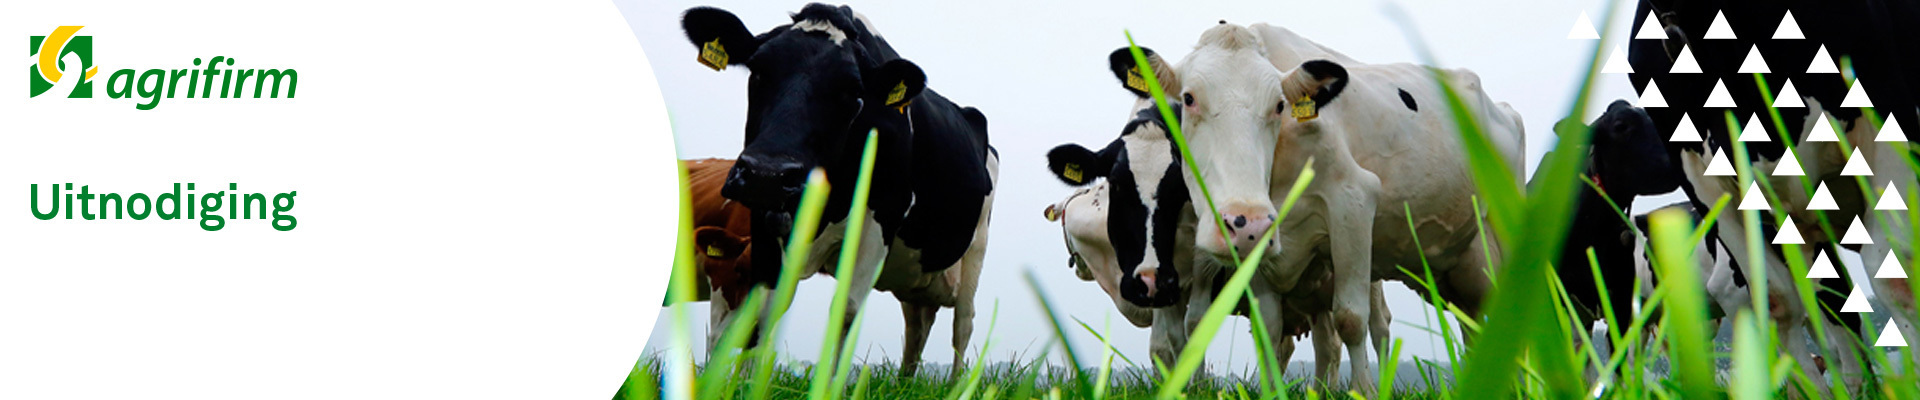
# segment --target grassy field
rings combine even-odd
[[[1911,352],[1888,353],[1881,348],[1861,348],[1871,371],[1863,393],[1853,394],[1801,372],[1794,359],[1779,352],[1783,339],[1774,335],[1765,301],[1729,317],[1729,336],[1708,328],[1700,275],[1689,254],[1706,231],[1684,215],[1654,214],[1649,235],[1662,284],[1652,290],[1637,310],[1603,310],[1607,313],[1631,313],[1633,324],[1605,332],[1616,343],[1649,343],[1634,350],[1605,355],[1573,336],[1586,335],[1553,272],[1570,219],[1585,162],[1581,157],[1547,157],[1529,186],[1513,180],[1515,165],[1506,165],[1450,87],[1446,93],[1480,193],[1477,199],[1504,251],[1496,285],[1479,318],[1462,318],[1462,329],[1473,331],[1475,346],[1467,347],[1461,333],[1442,324],[1436,333],[1445,342],[1445,360],[1401,359],[1398,338],[1378,358],[1380,382],[1360,382],[1381,398],[1481,399],[1485,398],[1746,399],[1789,397],[1920,398],[1920,379],[1890,371],[1914,371]],[[1111,348],[1078,348],[1059,338],[1076,328],[1067,316],[1054,314],[1050,299],[1029,274],[1026,280],[1048,316],[1055,341],[1028,359],[979,361],[951,375],[931,367],[916,377],[900,377],[894,365],[855,364],[850,344],[859,339],[859,320],[844,338],[837,329],[828,331],[817,359],[834,368],[778,361],[809,356],[778,354],[772,345],[742,350],[751,324],[735,324],[724,332],[705,365],[693,365],[688,329],[674,329],[668,347],[683,352],[650,355],[637,364],[615,399],[1108,399],[1159,398],[1290,399],[1363,398],[1356,391],[1323,388],[1283,370],[1286,364],[1263,351],[1254,370],[1198,375],[1203,350],[1216,338],[1228,313],[1247,297],[1252,260],[1239,264],[1175,364],[1142,368],[1117,366]],[[756,326],[763,338],[772,338],[792,297],[801,257],[789,257],[778,290],[754,292],[739,313],[745,321],[771,306],[770,317]],[[817,173],[805,193],[793,232],[814,232],[824,203],[825,181]],[[692,301],[691,249],[684,234],[669,296],[675,302]],[[1589,132],[1578,123],[1558,125],[1559,141],[1551,154],[1586,154]],[[1566,116],[1586,110],[1605,40],[1596,41],[1583,84]],[[1791,280],[1807,294],[1797,300],[1817,311],[1799,254],[1804,246],[1784,245],[1794,276],[1770,278]],[[1713,202],[1709,217],[1731,211],[1746,219],[1748,242],[1760,243],[1758,212],[1728,210],[1728,197]],[[846,189],[855,190],[854,215],[863,215],[873,147],[868,147],[860,181]],[[1409,21],[1396,14],[1427,65],[1437,65]],[[1279,210],[1282,220],[1313,175],[1309,168]],[[1156,100],[1165,97],[1138,49],[1134,52]],[[1256,311],[1252,319],[1256,349],[1272,348]],[[988,318],[988,328],[974,361],[994,347],[995,318]],[[1176,122],[1169,124],[1189,167],[1194,166]],[[1588,370],[1631,370],[1624,378],[1602,373],[1596,382],[1585,377]],[[828,327],[839,326],[843,300],[830,305]],[[788,255],[811,246],[810,236],[790,239]],[[670,323],[691,327],[690,315],[676,308]],[[1757,174],[1738,162],[1742,188]],[[1434,317],[1444,319],[1454,308],[1436,303]],[[835,300],[842,300],[853,282],[840,281]],[[1765,288],[1765,274],[1754,274],[1752,287]],[[1735,141],[1735,159],[1744,159],[1744,146]],[[852,257],[842,257],[840,271],[851,269]],[[1612,28],[1612,10],[1598,26]],[[1078,365],[1080,359],[1100,359],[1099,365]],[[1920,210],[1920,202],[1909,196],[1909,210]],[[1815,330],[1814,338],[1843,333]],[[1057,354],[1067,365],[1048,364]],[[683,232],[692,223],[683,210]],[[1162,100],[1162,115],[1172,119]]]

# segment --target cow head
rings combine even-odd
[[[1174,266],[1179,257],[1180,228],[1184,219],[1193,215],[1184,209],[1191,206],[1186,185],[1178,171],[1183,168],[1166,124],[1156,108],[1137,105],[1134,116],[1118,138],[1097,152],[1075,144],[1060,145],[1049,152],[1049,167],[1062,182],[1077,186],[1093,184],[1097,178],[1105,178],[1106,193],[1105,213],[1087,217],[1104,220],[1104,239],[1109,244],[1114,262],[1093,273],[1097,277],[1119,276],[1119,294],[1125,299],[1142,307],[1160,307],[1174,304],[1181,294],[1179,272]],[[1129,69],[1116,67],[1115,71],[1125,84]],[[1138,93],[1141,88],[1129,87]]]
[[[1194,206],[1198,219],[1195,248],[1219,260],[1231,259],[1230,247],[1247,256],[1277,216],[1270,191],[1274,156],[1283,124],[1293,123],[1298,115],[1304,122],[1329,103],[1346,84],[1346,69],[1327,61],[1310,61],[1289,76],[1271,64],[1261,37],[1247,27],[1223,23],[1203,33],[1198,45],[1171,73],[1181,86],[1175,96],[1184,105],[1180,123],[1197,172],[1208,184],[1212,204]],[[1198,181],[1187,176],[1186,182],[1189,192],[1200,192]],[[1214,223],[1216,208],[1226,228]],[[1304,114],[1294,114],[1294,103],[1299,101]],[[1279,253],[1273,245],[1263,257]],[[1193,173],[1182,168],[1183,176]]]
[[[862,18],[847,7],[810,4],[791,16],[793,22],[754,36],[733,13],[703,6],[686,11],[682,23],[688,38],[700,51],[699,62],[718,71],[732,65],[749,68],[748,107],[744,148],[721,193],[756,210],[790,210],[795,207],[810,170],[858,161],[859,152],[846,150],[863,139],[865,132],[874,126],[899,124],[905,117],[899,112],[925,88],[925,75],[916,65],[895,55]]]
[[[733,234],[720,227],[707,226],[696,229],[694,235],[696,257],[700,263],[701,270],[708,278],[712,286],[719,289],[729,305],[736,307],[740,305],[751,288],[751,283],[748,278],[747,269],[751,267],[751,247],[749,238]]]
[[[1615,100],[1601,117],[1592,124],[1592,159],[1591,171],[1599,184],[1613,197],[1629,199],[1633,196],[1663,194],[1677,189],[1684,178],[1668,156],[1666,142],[1656,126],[1645,110],[1622,100]]]

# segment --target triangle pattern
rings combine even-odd
[[[1632,73],[1633,71],[1623,48],[1617,46],[1601,70],[1602,73],[1615,74],[1621,74]]]
[[[1744,126],[1738,140],[1744,142],[1770,142],[1771,138],[1758,118],[1758,112],[1750,117],[1748,121]]]
[[[1807,210],[1839,210],[1837,202],[1824,182],[1821,182],[1806,207]]]
[[[1837,127],[1831,123],[1826,113],[1822,112],[1818,116],[1809,131],[1807,137],[1803,140],[1806,142],[1838,142]]]
[[[1840,311],[1844,313],[1869,313],[1873,312],[1872,308],[1866,299],[1862,289],[1863,286],[1856,284],[1851,292],[1848,296]]]
[[[1738,208],[1740,210],[1771,210],[1763,192],[1760,189],[1757,181],[1750,183],[1748,190],[1742,193],[1742,198]]]
[[[1872,244],[1872,239],[1864,226],[1861,222],[1860,218],[1856,216],[1854,220],[1849,226],[1841,241],[1842,244]]]
[[[1877,202],[1874,210],[1907,210],[1904,198],[1898,191],[1897,185],[1889,183],[1886,189]]]
[[[1582,11],[1567,36],[1567,39],[1600,39],[1599,35],[1587,13]]]
[[[1876,341],[1875,347],[1907,347],[1907,344],[1900,331],[1893,322],[1889,321],[1883,332]]]
[[[1644,108],[1661,107],[1669,107],[1655,81],[1649,80],[1646,89],[1642,94],[1636,106]],[[1609,64],[1613,63],[1610,60]]]
[[[1723,151],[1712,155],[1707,168],[1703,173],[1707,176],[1736,176],[1737,173],[1728,160]]]
[[[1800,29],[1793,15],[1788,11],[1771,39],[1805,39],[1804,35]]]
[[[1704,39],[1738,39],[1728,23],[1723,11],[1717,13],[1709,29],[1705,32]]]
[[[1751,48],[1749,53],[1737,71],[1739,73],[1771,73],[1762,54],[1760,53],[1756,45]]]
[[[1847,163],[1843,166],[1842,176],[1870,176],[1874,175],[1857,147],[1848,157]]]
[[[1839,73],[1838,65],[1825,46],[1821,45],[1818,49],[1811,63],[1805,73],[1811,74],[1818,73]]]
[[[1774,176],[1804,176],[1805,173],[1790,147],[1788,151],[1783,152],[1783,156],[1778,162],[1772,174]]]
[[[1678,74],[1681,73],[1704,73],[1697,60],[1692,54],[1690,48],[1683,45],[1683,47],[1676,57],[1670,69],[1670,73]]]
[[[1836,268],[1829,257],[1827,252],[1823,251],[1818,253],[1815,261],[1810,267],[1806,278],[1811,279],[1839,278],[1840,276]]]
[[[1889,251],[1887,256],[1874,276],[1877,279],[1904,279],[1908,278],[1907,273],[1901,265],[1894,251]]]
[[[1776,95],[1773,107],[1778,108],[1805,108],[1804,102],[1794,86],[1792,80],[1786,80],[1782,88]]]
[[[1841,107],[1873,107],[1870,97],[1866,94],[1862,80],[1856,79],[1841,103]]]
[[[1671,142],[1698,142],[1703,140],[1691,119],[1690,114],[1684,114],[1670,139]],[[1653,82],[1649,81],[1650,86]]]
[[[1729,108],[1736,107],[1736,104],[1732,98],[1725,85],[1724,80],[1715,83],[1716,85],[1702,107]]]
[[[1786,218],[1779,228],[1776,236],[1771,244],[1805,244],[1805,243],[1797,228],[1793,223],[1791,218]]]
[[[1639,31],[1635,34],[1634,39],[1669,39],[1657,16],[1650,10],[1645,19],[1645,23],[1641,27]]]
[[[1898,119],[1890,114],[1884,125],[1880,129],[1880,131],[1876,137],[1876,141],[1885,142],[1897,142],[1906,141],[1907,137],[1898,123]]]

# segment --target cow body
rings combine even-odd
[[[1629,53],[1636,88],[1657,84],[1671,107],[1648,110],[1664,135],[1671,135],[1687,114],[1705,141],[1670,143],[1670,157],[1686,167],[1686,193],[1699,209],[1724,193],[1739,203],[1747,184],[1737,178],[1704,175],[1706,164],[1713,154],[1726,154],[1733,162],[1750,164],[1777,196],[1755,220],[1769,243],[1785,220],[1790,218],[1812,249],[1832,248],[1848,222],[1858,216],[1873,233],[1904,232],[1904,217],[1869,208],[1887,184],[1897,184],[1907,194],[1915,175],[1899,161],[1904,144],[1877,143],[1877,120],[1897,120],[1903,126],[1920,125],[1919,103],[1920,27],[1909,22],[1920,17],[1920,3],[1910,1],[1752,2],[1693,0],[1641,1],[1633,27],[1643,26],[1646,18],[1658,18],[1669,39],[1632,41]],[[1811,317],[1821,313],[1798,302],[1798,289],[1790,283],[1792,275],[1780,245],[1751,250],[1742,236],[1749,221],[1738,212],[1727,212],[1718,219],[1713,233],[1727,248],[1737,279],[1765,268],[1769,314],[1783,337],[1802,335],[1810,323],[1841,324],[1849,331],[1827,345],[1841,356],[1838,380],[1857,393],[1863,374],[1851,348],[1865,325],[1858,314],[1840,313],[1837,321]],[[1831,143],[1805,142],[1809,131],[1837,128],[1875,168],[1867,183],[1869,194],[1855,178],[1838,174],[1850,151]],[[1778,94],[1790,81],[1806,106],[1771,109],[1754,74],[1737,72],[1752,50],[1758,50],[1771,72],[1762,74],[1766,93]],[[1859,248],[1872,273],[1889,250],[1910,257],[1897,235],[1877,237],[1875,244]],[[1731,158],[1733,135],[1754,122],[1762,125],[1769,141],[1747,143],[1748,159]],[[1822,184],[1830,188],[1841,210],[1812,212],[1806,208],[1815,187]],[[1789,139],[1806,177],[1778,177],[1767,174],[1783,161]],[[1802,341],[1787,341],[1783,351],[1791,352],[1808,376],[1819,376]],[[1789,10],[1806,39],[1770,39]],[[1842,107],[1850,87],[1863,84],[1874,109]],[[1704,39],[1707,28],[1722,13],[1738,39]],[[1704,73],[1669,73],[1682,48],[1695,58]],[[1733,101],[1734,107],[1705,107],[1706,98],[1722,84]],[[1810,66],[1837,62],[1847,59],[1848,74],[1806,73]],[[1847,293],[1852,285],[1844,278],[1821,280],[1820,284]],[[1845,296],[1822,294],[1818,306],[1837,309]],[[1830,232],[1816,224],[1821,213],[1836,224]],[[1817,59],[1814,55],[1822,46],[1836,59]],[[1815,121],[1823,115],[1837,126],[1817,126]],[[1810,261],[1816,251],[1804,251],[1800,262]],[[1911,307],[1894,315],[1911,316]],[[1728,113],[1738,127],[1728,127]],[[1777,122],[1768,112],[1778,111]]]
[[[815,237],[801,274],[825,273],[853,281],[841,330],[848,330],[871,289],[894,292],[908,311],[908,361],[915,361],[934,313],[942,304],[956,307],[956,371],[971,329],[972,291],[985,251],[985,233],[997,171],[997,156],[988,144],[985,116],[975,108],[959,106],[926,87],[926,75],[914,64],[899,56],[864,17],[845,6],[836,7],[815,3],[792,15],[794,21],[755,36],[728,11],[704,7],[690,9],[681,21],[690,41],[701,50],[700,62],[717,70],[740,65],[750,69],[745,145],[721,192],[724,197],[746,204],[752,211],[752,244],[761,251],[750,269],[752,283],[770,287],[781,281],[784,243],[792,232],[801,192],[809,175],[821,170],[831,187],[820,224]],[[878,134],[867,215],[848,215],[867,133]],[[832,268],[843,255],[856,257],[853,270],[843,277]],[[858,254],[839,254],[845,241],[858,241]],[[863,225],[861,237],[844,237],[848,226]],[[902,371],[912,373],[917,363],[908,362]]]

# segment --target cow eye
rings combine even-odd
[[[1186,105],[1191,106],[1195,105],[1195,102],[1192,93],[1185,93],[1182,100]]]
[[[1275,111],[1278,114],[1286,114],[1286,104],[1284,100],[1280,100],[1276,106]]]

